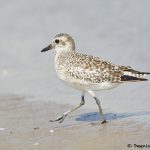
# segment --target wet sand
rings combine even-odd
[[[0,121],[0,150],[15,150],[19,149],[24,150],[31,150],[35,149],[44,150],[51,150],[49,149],[57,150],[59,149],[64,150],[82,150],[84,149],[89,150],[94,149],[92,150],[108,149],[112,150],[121,149],[129,149],[126,145],[131,144],[133,148],[135,144],[149,144],[150,134],[149,135],[150,127],[148,124],[144,124],[131,119],[133,117],[120,117],[114,114],[108,114],[108,118],[109,122],[106,124],[101,125],[101,124],[94,125],[90,124],[93,122],[98,123],[98,113],[96,113],[91,110],[87,110],[84,108],[73,113],[61,124],[57,123],[52,123],[48,120],[54,118],[63,112],[73,107],[69,105],[62,105],[50,102],[34,101],[27,101],[28,97],[23,96],[9,95],[4,95],[0,97]]]

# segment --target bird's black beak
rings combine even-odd
[[[40,51],[43,52],[44,52],[52,49],[53,47],[51,43],[50,45],[49,45]]]

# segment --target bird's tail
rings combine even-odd
[[[143,78],[143,77],[147,75],[150,75],[150,72],[142,72],[131,69],[128,69],[123,71],[124,72],[122,76],[121,75],[121,80],[124,81],[146,81],[149,79]]]

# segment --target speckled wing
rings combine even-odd
[[[78,80],[78,79],[84,81],[88,83],[97,83],[108,82],[117,83],[133,81],[143,81],[148,79],[146,79],[141,78],[141,77],[146,74],[150,74],[149,73],[134,71],[131,67],[127,66],[128,67],[122,66],[114,65],[109,62],[103,60],[97,57],[86,55],[75,53],[70,57],[68,64],[70,69],[68,71],[69,74],[73,79]]]

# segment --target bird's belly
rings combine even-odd
[[[116,83],[112,83],[108,81],[104,82],[97,83],[87,82],[86,80],[82,79],[75,78],[69,75],[65,72],[65,69],[66,67],[62,69],[63,68],[59,68],[56,64],[56,71],[59,78],[66,84],[78,90],[85,91],[91,90],[96,91],[106,90],[114,88],[120,84]]]
[[[74,88],[82,91],[86,91],[90,90],[97,91],[108,90],[114,88],[120,84],[116,83],[107,82],[97,83],[90,83],[76,82],[64,81],[66,84]]]

